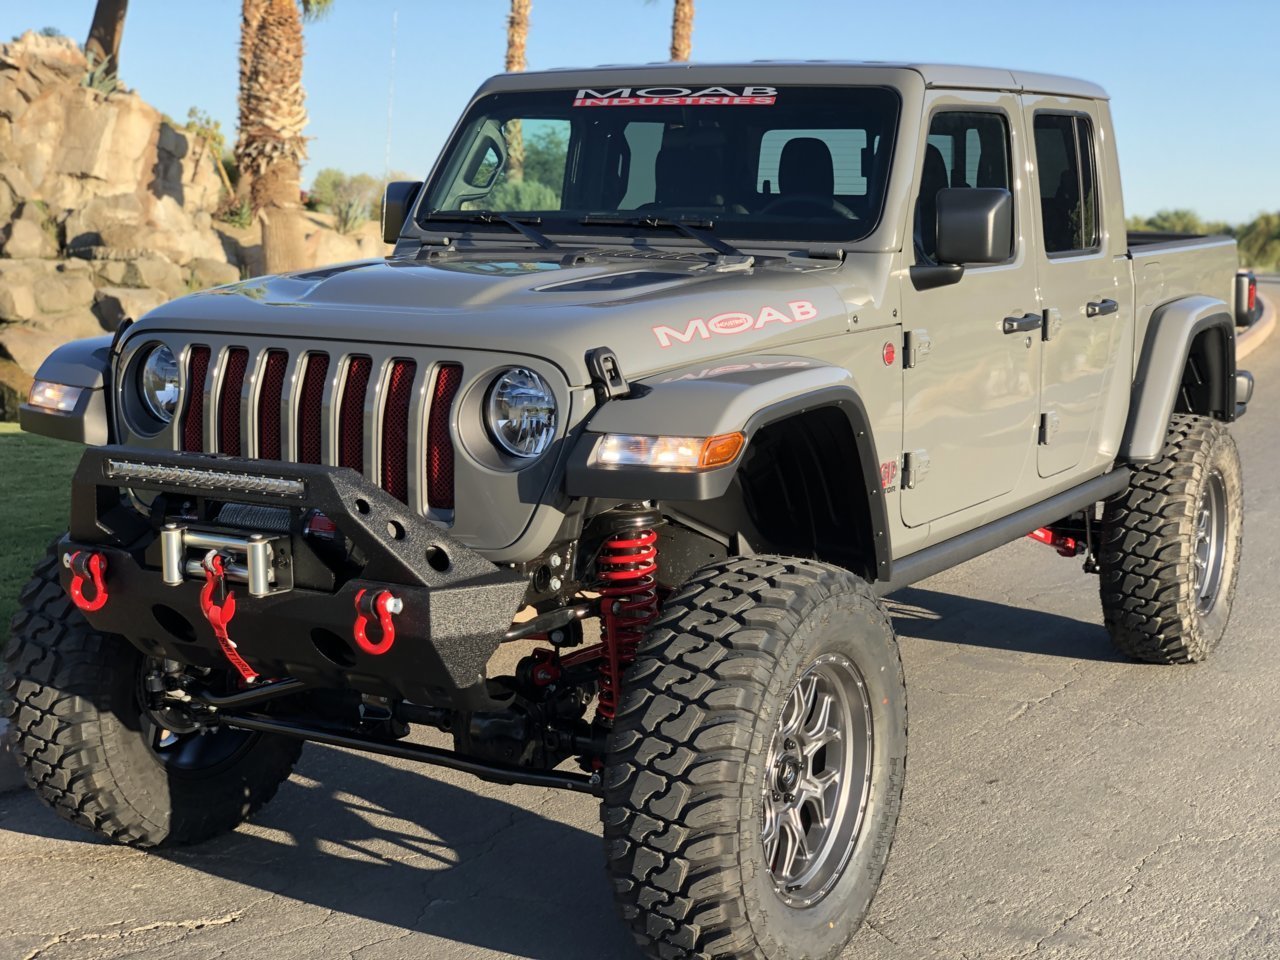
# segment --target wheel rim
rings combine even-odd
[[[763,793],[761,837],[766,861],[777,895],[790,906],[809,907],[821,900],[840,879],[857,843],[870,795],[872,751],[872,719],[870,702],[862,676],[852,662],[839,654],[827,654],[814,661],[799,679],[785,701],[769,748]]]
[[[1221,587],[1225,557],[1227,514],[1226,488],[1221,472],[1211,471],[1197,506],[1194,543],[1192,557],[1194,574],[1193,587],[1198,612],[1202,614],[1209,612],[1216,602]]]
[[[202,729],[187,716],[179,704],[156,707],[146,688],[147,676],[163,666],[163,661],[148,658],[142,661],[137,689],[140,712],[140,734],[150,751],[168,768],[175,773],[187,776],[211,774],[240,757],[252,744],[258,735],[254,733],[221,726],[211,730]]]

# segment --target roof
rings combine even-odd
[[[692,82],[701,82],[731,72],[736,75],[772,75],[780,81],[785,74],[787,82],[802,82],[810,78],[831,83],[856,82],[856,72],[863,70],[906,70],[919,74],[928,88],[995,90],[1109,100],[1105,90],[1097,84],[1074,78],[1027,71],[973,66],[900,62],[814,60],[799,61],[759,60],[748,62],[712,63],[676,63],[668,61],[640,64],[613,64],[587,68],[561,68],[517,74],[503,74],[494,77],[484,85],[504,89],[543,87],[548,81],[577,83],[592,78],[616,82],[619,78],[632,79],[638,74],[649,74],[655,78],[687,76]]]

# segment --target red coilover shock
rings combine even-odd
[[[659,601],[654,574],[657,569],[657,533],[648,525],[613,534],[605,542],[597,562],[600,584],[603,655],[600,667],[600,687],[597,714],[610,721],[615,717],[621,689],[622,673],[635,658],[637,648],[648,627],[659,612]],[[645,515],[637,514],[637,520],[643,522]]]

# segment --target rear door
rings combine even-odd
[[[907,468],[901,496],[902,519],[909,526],[919,526],[1011,492],[1032,456],[1037,415],[1041,341],[1038,321],[1033,329],[1005,331],[1005,318],[1022,318],[1039,313],[1033,251],[1029,251],[1031,206],[1024,175],[1026,156],[1021,143],[1021,104],[1015,94],[935,91],[927,102],[928,136],[916,163],[915,264],[932,264],[936,238],[936,194],[941,188],[1000,187],[1012,190],[1015,199],[1014,256],[1004,264],[968,267],[957,284],[918,291],[905,279],[903,297],[906,338],[904,382],[904,448]]]
[[[1043,331],[1041,416],[1038,430],[1037,465],[1039,476],[1047,478],[1078,467],[1083,471],[1098,462],[1103,401],[1123,329],[1132,320],[1128,286],[1127,244],[1124,230],[1111,230],[1102,212],[1118,205],[1119,198],[1103,197],[1105,179],[1099,175],[1098,150],[1115,148],[1099,142],[1100,121],[1096,101],[1025,95],[1026,121],[1032,133],[1037,228],[1034,255],[1045,315]]]

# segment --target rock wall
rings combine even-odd
[[[172,297],[262,272],[260,227],[237,228],[214,219],[225,192],[209,144],[174,125],[132,91],[101,92],[84,85],[89,63],[73,40],[28,34],[0,47],[0,419],[12,419],[38,365],[51,350],[65,341],[115,330],[126,316],[135,318]],[[373,223],[354,235],[338,235],[321,215],[310,215],[307,248],[312,265],[386,254]]]

